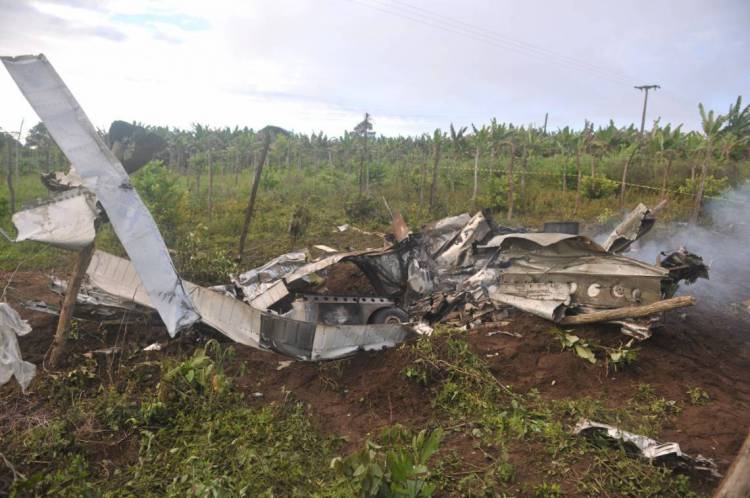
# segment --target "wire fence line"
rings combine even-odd
[[[522,174],[536,176],[554,177],[562,181],[563,177],[562,173],[531,171],[526,171],[522,173],[518,172],[516,174]],[[628,182],[624,182],[626,186],[631,187],[656,191],[662,191],[662,187],[652,186]],[[703,198],[707,198],[734,203],[740,205],[746,205],[748,203],[727,198],[723,196],[712,196],[704,194]],[[474,167],[448,166],[441,166],[440,170],[466,171],[473,172]],[[500,174],[508,174],[504,168],[491,169],[486,167],[481,167],[476,170],[482,172]],[[690,197],[694,197],[693,193],[682,192],[672,189],[664,189],[665,193]],[[572,170],[570,174],[564,176],[572,179],[576,177],[576,173]],[[620,186],[622,182],[614,179]]]

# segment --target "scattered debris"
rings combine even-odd
[[[111,356],[116,354],[120,354],[123,349],[117,346],[95,350],[90,351],[83,354],[83,356],[88,358],[105,357]]]
[[[286,368],[290,366],[293,362],[292,360],[286,360],[282,361],[279,361],[276,370],[278,371]]]
[[[496,331],[491,331],[487,333],[487,336],[501,335],[505,335],[517,338],[523,338],[522,334],[515,332],[500,330],[494,330]]]
[[[327,253],[334,253],[341,252],[329,246],[321,244],[320,244],[312,246],[314,247],[314,248]]]
[[[17,337],[26,335],[32,330],[31,326],[19,316],[17,312],[7,303],[1,301],[0,306],[0,385],[5,385],[13,375],[24,393],[36,373],[36,366],[22,359]]]
[[[665,207],[667,201],[664,200],[652,210],[651,210],[641,203],[625,217],[625,218],[611,233],[603,245],[604,249],[609,252],[616,253],[621,253],[627,251],[631,244],[651,230],[656,220],[655,214]]]
[[[331,324],[302,321],[274,311],[260,309],[225,294],[184,281],[184,285],[201,317],[202,322],[220,332],[236,342],[260,349],[271,350],[301,360],[315,360],[334,359],[352,354],[360,350],[375,350],[394,346],[414,334],[409,327],[400,323],[362,324]],[[141,305],[151,307],[150,298],[133,266],[129,261],[97,250],[87,271],[88,285],[122,299],[129,299]]]
[[[419,335],[428,336],[432,335],[432,334],[434,330],[431,326],[423,322],[420,322],[413,326],[414,331]]]
[[[100,218],[109,220],[132,261],[96,251],[87,270],[88,280],[76,299],[90,307],[133,310],[135,305],[156,309],[171,335],[199,320],[237,342],[309,361],[336,358],[364,349],[377,349],[397,344],[416,333],[430,334],[433,323],[446,323],[461,329],[483,330],[508,317],[508,310],[515,308],[566,325],[613,321],[626,333],[641,340],[648,337],[650,322],[633,320],[695,303],[690,296],[673,297],[679,281],[709,276],[701,258],[682,249],[665,255],[658,267],[619,255],[651,229],[664,202],[651,210],[640,203],[612,233],[603,247],[577,233],[577,227],[562,221],[548,227],[555,232],[541,233],[495,225],[483,212],[465,213],[434,221],[414,234],[399,213],[392,213],[393,238],[346,224],[335,227],[340,232],[351,230],[396,242],[381,248],[341,253],[326,245],[313,246],[325,256],[314,260],[306,249],[281,255],[262,266],[233,277],[230,285],[205,288],[179,279],[153,218],[129,182],[127,171],[103,142],[49,62],[41,55],[1,59],[76,170],[47,177],[47,181],[56,191],[76,186],[49,202],[14,215],[19,240],[35,240],[72,249],[90,248]],[[377,296],[343,296],[327,293],[325,283],[330,268],[340,263],[354,263],[368,279]],[[40,303],[28,304],[40,310]]]
[[[159,342],[155,342],[145,347],[144,346],[143,351],[149,352],[152,351],[161,351],[163,347]]]
[[[42,54],[16,57],[1,57],[2,61],[24,95],[44,123],[53,139],[76,169],[84,186],[103,207],[114,230],[138,271],[148,293],[171,335],[200,319],[176,273],[164,241],[151,215],[130,183],[128,173],[102,140],[63,81]],[[68,226],[72,217],[68,209],[57,202],[54,209],[59,211],[59,215],[52,215],[52,206],[47,211],[49,218]],[[52,243],[53,233],[58,235],[57,244],[69,243],[67,234],[58,230],[47,229],[46,242]],[[20,214],[15,219],[24,219],[26,215]]]
[[[95,200],[89,192],[83,189],[76,189],[61,193],[49,200],[35,206],[13,214],[12,221],[18,232],[15,240],[11,239],[5,232],[0,229],[5,238],[12,242],[18,242],[26,240],[41,242],[65,249],[72,250],[79,250],[93,242],[96,234],[95,222],[99,213],[97,209]]]
[[[716,463],[712,460],[699,455],[695,457],[690,456],[682,452],[678,443],[673,442],[661,443],[645,436],[631,433],[613,426],[592,421],[585,419],[581,419],[572,430],[572,434],[582,434],[587,436],[600,435],[623,443],[630,448],[640,453],[643,458],[677,468],[702,472],[715,479],[721,479]]]

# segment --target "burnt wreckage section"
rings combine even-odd
[[[42,55],[2,59],[21,89],[75,168],[46,178],[46,183],[60,194],[41,205],[13,214],[18,240],[33,240],[76,251],[93,243],[99,224],[111,222],[131,261],[98,251],[93,254],[77,301],[95,306],[132,312],[154,308],[172,335],[198,321],[240,343],[277,352],[302,360],[324,360],[397,344],[439,322],[473,327],[496,318],[505,308],[516,308],[559,323],[577,323],[576,318],[617,323],[624,332],[641,339],[649,336],[648,322],[634,320],[663,310],[691,304],[691,298],[671,300],[679,281],[707,277],[707,269],[699,257],[682,250],[664,254],[660,264],[652,265],[619,254],[652,227],[656,211],[640,204],[611,235],[603,247],[584,236],[568,233],[533,232],[494,225],[482,212],[443,218],[411,234],[402,217],[394,214],[395,243],[380,248],[338,253],[323,245],[324,256],[313,260],[305,250],[281,255],[262,266],[234,277],[230,284],[207,288],[180,279],[153,219],[130,184],[127,171],[100,138],[59,76]],[[326,286],[329,274],[342,264],[354,264],[366,277],[375,295],[339,295]],[[36,301],[29,306],[55,311]]]

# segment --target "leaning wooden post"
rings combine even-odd
[[[255,173],[248,204],[246,208],[242,231],[240,237],[237,261],[241,261],[244,253],[244,249],[254,208],[258,187],[261,177],[263,167],[266,160],[270,145],[271,139],[270,131],[267,128],[264,133],[263,146],[261,153],[260,161],[256,163]]]
[[[747,437],[739,452],[735,458],[724,479],[715,494],[713,498],[745,498],[750,497],[750,432]]]
[[[72,276],[68,282],[53,342],[50,359],[50,364],[52,368],[58,368],[64,353],[68,335],[75,306],[76,300],[81,284],[94,252],[95,245],[93,241],[78,252],[76,261],[73,269]]]

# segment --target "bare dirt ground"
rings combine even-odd
[[[500,334],[488,336],[486,332],[467,332],[467,339],[474,351],[487,361],[496,377],[520,393],[536,389],[544,400],[590,397],[614,407],[629,397],[639,385],[649,384],[660,397],[684,402],[684,409],[662,429],[661,440],[679,442],[684,452],[714,458],[724,473],[739,449],[750,425],[750,315],[744,310],[731,313],[698,305],[683,313],[673,312],[652,338],[642,343],[635,363],[618,372],[608,372],[600,365],[592,365],[562,349],[546,321],[520,313],[512,317],[508,329],[523,335],[519,338]],[[348,359],[325,363],[288,362],[288,358],[235,344],[236,354],[228,368],[239,388],[248,393],[249,403],[266,404],[291,396],[308,404],[318,426],[326,433],[344,438],[343,452],[356,449],[368,436],[377,434],[379,428],[396,423],[419,428],[437,420],[428,389],[408,379],[403,373],[410,359],[404,346],[381,352],[362,353]],[[31,298],[56,303],[60,297],[48,291],[46,275],[28,272],[15,275],[7,294],[9,301],[33,327],[34,331],[19,341],[24,358],[39,365],[39,376],[48,375],[42,365],[54,332],[56,317],[23,309],[19,302]],[[79,339],[71,342],[72,357],[118,343],[133,351],[155,341],[168,342],[168,336],[162,327],[143,325],[129,327],[125,336],[121,328],[102,329],[96,323],[86,322]],[[0,390],[0,435],[20,423],[17,418],[35,416],[36,407],[43,411],[43,404],[33,394],[23,397],[13,381]],[[521,476],[533,474],[538,451],[533,446],[512,449],[511,457]],[[162,352],[137,353],[141,361],[195,348],[195,336],[172,340]],[[605,343],[622,339],[617,329],[608,327],[588,327],[575,333]],[[445,444],[462,453],[468,463],[481,462],[482,456],[475,453],[469,441],[451,435]],[[702,406],[689,403],[687,391],[698,387],[707,392],[712,401]],[[697,482],[696,487],[707,494],[717,483]],[[0,273],[0,281],[7,282],[11,275]]]

